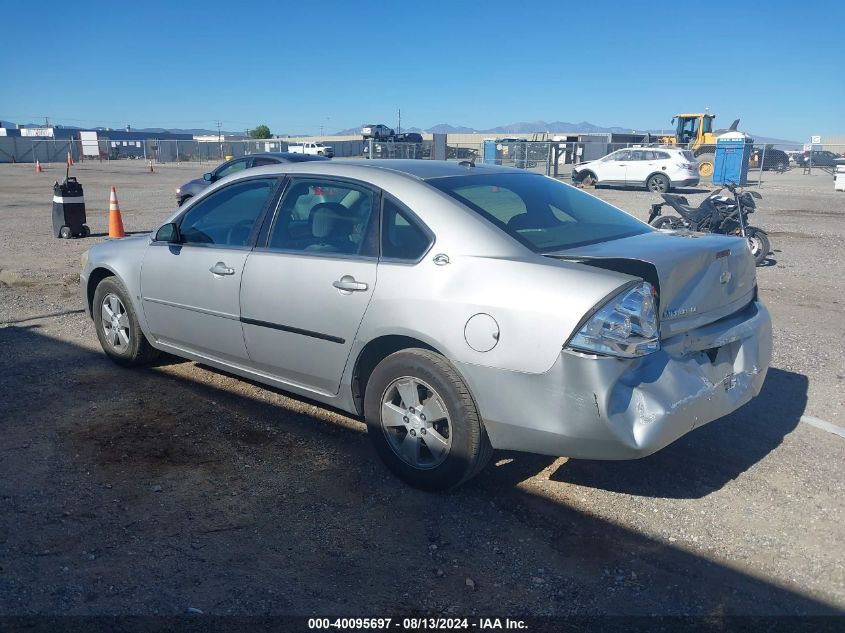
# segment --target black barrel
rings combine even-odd
[[[57,237],[67,239],[72,236],[79,237],[87,237],[91,234],[89,228],[86,224],[87,220],[82,186],[75,177],[68,177],[61,183],[55,182],[52,211],[53,234]]]

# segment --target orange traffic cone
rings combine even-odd
[[[43,169],[41,165],[40,166],[40,161],[36,161],[35,172],[38,173],[43,173]]]
[[[110,196],[109,223],[109,238],[121,238],[126,236],[123,225],[122,218],[114,186],[112,186]]]
[[[74,162],[72,158],[71,153],[72,152],[68,151],[67,156],[67,166],[69,167],[74,165]]]

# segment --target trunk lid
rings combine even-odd
[[[636,236],[574,248],[547,255],[641,277],[658,287],[661,334],[663,338],[715,321],[741,309],[753,299],[756,282],[755,264],[744,239],[719,235],[678,232],[655,231]]]

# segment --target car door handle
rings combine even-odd
[[[227,267],[224,262],[218,262],[209,269],[210,272],[215,275],[233,275],[235,272],[234,268]]]
[[[348,292],[359,291],[366,291],[368,288],[368,284],[356,281],[351,275],[345,275],[340,279],[333,282],[332,285],[339,290]]]

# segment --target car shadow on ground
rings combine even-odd
[[[124,231],[127,236],[142,234],[148,234],[152,232],[149,230],[142,230],[138,231]],[[97,233],[92,233],[88,236],[92,238],[97,237],[108,237],[110,233],[106,232],[101,232]]]
[[[10,325],[29,322],[43,319],[54,318],[72,314],[80,314],[85,313],[85,309],[81,308],[76,309],[71,309],[33,316],[10,320],[3,321],[3,324]]]
[[[0,374],[0,550],[5,560],[0,613],[184,613],[188,606],[223,614],[316,613],[350,616],[383,613],[701,614],[838,614],[836,607],[739,569],[567,505],[565,495],[550,497],[525,489],[523,483],[554,462],[554,458],[498,453],[491,469],[452,493],[429,494],[405,486],[379,465],[360,426],[269,389],[239,385],[225,373],[179,366],[167,356],[158,367],[119,370],[99,352],[44,335],[36,325],[0,327],[0,344],[11,369]],[[573,462],[562,470],[566,481],[637,494],[696,498],[723,485],[769,453],[795,425],[806,400],[806,377],[773,369],[762,397],[729,418],[705,427],[649,459],[623,464]]]

